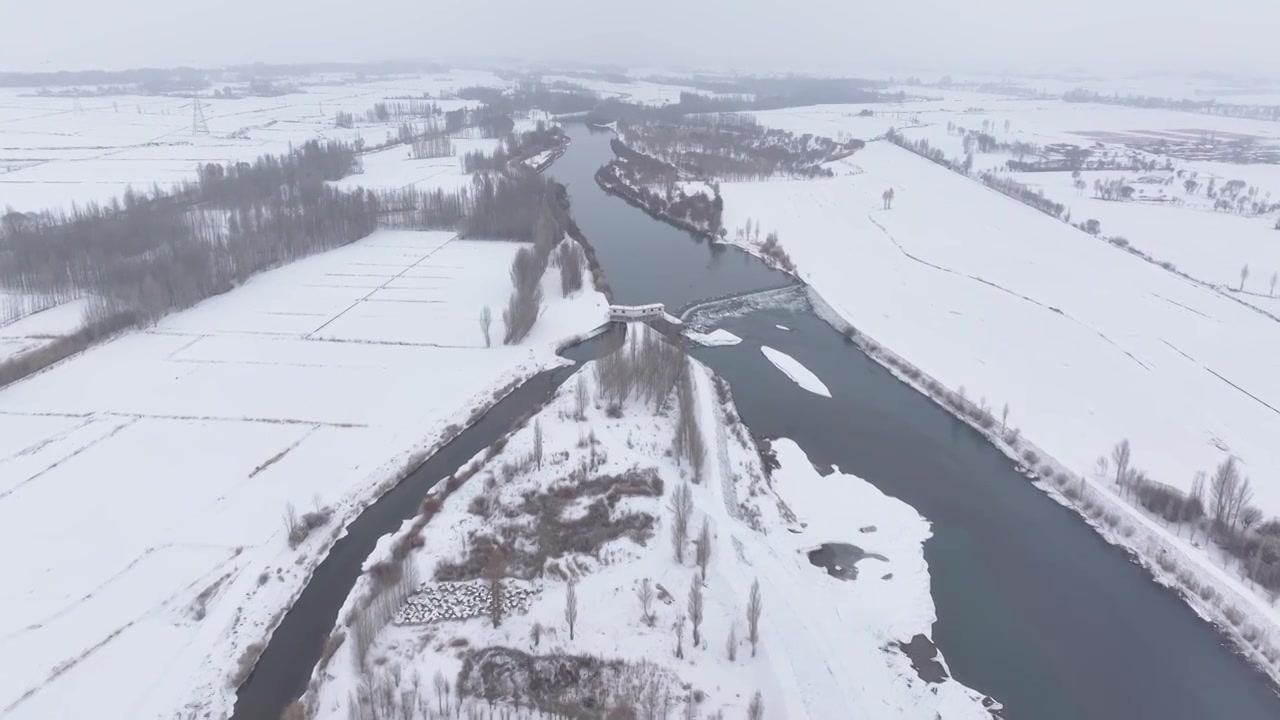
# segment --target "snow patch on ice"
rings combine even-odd
[[[815,394],[830,398],[831,394],[829,390],[819,378],[795,359],[787,354],[767,346],[762,346],[761,351],[776,367],[802,388]]]
[[[741,343],[741,338],[734,334],[726,330],[721,328],[708,333],[704,333],[691,331],[685,334],[689,339],[700,345],[709,347],[720,346],[729,346]]]

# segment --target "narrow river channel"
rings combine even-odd
[[[1020,720],[1277,720],[1280,701],[1266,677],[1227,649],[1218,635],[1171,592],[1155,584],[1144,570],[1015,472],[1012,463],[977,434],[878,366],[810,312],[772,309],[724,321],[723,326],[745,339],[739,346],[700,349],[694,353],[730,382],[743,419],[757,434],[795,439],[816,464],[840,466],[910,504],[933,523],[934,536],[925,546],[938,614],[933,637],[959,681],[1006,704],[1005,717]],[[302,692],[340,609],[375,541],[414,513],[428,489],[506,431],[520,414],[536,405],[574,372],[570,366],[541,374],[514,393],[356,519],[328,555],[275,633],[248,681],[240,688],[234,716],[237,720],[276,720],[285,706]],[[575,219],[596,250],[618,303],[664,302],[672,310],[702,299],[789,285],[793,281],[736,248],[713,245],[653,219],[599,189],[592,175],[612,158],[608,135],[574,124],[567,128],[574,144],[548,172],[568,186]],[[787,352],[819,376],[833,394],[829,400],[798,389],[764,358],[761,344]],[[579,362],[598,355],[602,340],[565,353]]]

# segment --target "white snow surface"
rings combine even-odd
[[[297,78],[301,91],[274,97],[201,98],[209,134],[194,134],[192,101],[188,97],[145,95],[93,97],[75,98],[32,96],[28,88],[0,88],[0,212],[8,206],[23,212],[92,201],[104,202],[121,195],[130,186],[140,190],[194,179],[198,163],[250,161],[264,154],[279,155],[309,139],[363,140],[370,146],[385,142],[401,120],[369,125],[361,121],[350,129],[335,128],[335,114],[340,110],[362,115],[377,103],[421,99],[424,91],[444,111],[473,106],[474,102],[441,98],[443,94],[474,85],[504,88],[510,84],[490,72],[457,70],[451,72],[381,80],[336,82],[331,78]]]
[[[1232,452],[1255,481],[1255,502],[1269,514],[1280,513],[1280,485],[1264,480],[1280,473],[1280,379],[1266,359],[1280,354],[1280,333],[1273,320],[888,143],[874,143],[852,157],[867,173],[824,180],[722,184],[727,227],[742,226],[749,216],[778,234],[801,274],[845,320],[951,388],[965,387],[970,398],[985,398],[993,408],[1009,403],[1011,423],[1052,455],[1082,475],[1122,437],[1132,441],[1135,463],[1158,481],[1187,488],[1197,470],[1210,469]],[[880,194],[887,185],[898,190],[892,211],[881,211]]]
[[[830,391],[818,377],[792,356],[768,346],[762,346],[761,351],[770,362],[800,387],[815,394],[830,398]]]
[[[128,333],[0,391],[0,544],[15,549],[0,560],[0,608],[0,715],[12,720],[81,717],[128,720],[175,717],[185,705],[217,718],[228,715],[234,692],[228,678],[245,647],[264,638],[344,524],[401,473],[411,454],[437,446],[450,424],[466,423],[473,410],[493,401],[496,390],[561,362],[554,349],[605,322],[605,297],[589,289],[561,299],[558,278],[544,277],[547,306],[531,336],[522,345],[485,347],[477,317],[483,304],[501,310],[509,292],[508,267],[519,243],[456,240],[451,233],[381,231],[351,245],[260,274],[242,286],[138,332]],[[289,549],[281,517],[287,503],[304,513],[320,505],[334,515],[296,550]]]
[[[692,331],[687,332],[686,336],[697,344],[710,347],[736,345],[742,341],[740,337],[722,328],[718,328],[708,333],[703,333]]]
[[[533,448],[533,422],[512,436],[501,453],[449,497],[422,531],[423,549],[408,559],[429,579],[438,561],[459,558],[472,534],[492,529],[492,522],[467,509],[482,494],[511,506],[524,495],[558,482],[590,455],[602,463],[591,477],[653,467],[664,481],[664,498],[626,498],[618,508],[657,515],[656,537],[641,545],[623,537],[592,555],[554,559],[559,566],[578,569],[579,618],[572,642],[564,621],[565,583],[550,573],[531,582],[536,593],[527,614],[506,617],[497,629],[485,618],[383,628],[367,655],[370,673],[399,673],[406,683],[419,676],[426,687],[438,671],[452,682],[461,666],[461,656],[449,644],[463,638],[471,648],[499,645],[537,653],[587,653],[636,663],[646,661],[708,695],[699,708],[703,716],[722,709],[727,717],[743,717],[752,690],[760,690],[769,719],[863,717],[961,720],[988,718],[978,694],[950,679],[934,686],[920,680],[895,644],[929,632],[935,616],[922,544],[930,536],[929,524],[907,505],[887,496],[862,479],[836,471],[823,478],[796,444],[783,438],[773,444],[781,467],[766,481],[756,451],[731,406],[719,404],[709,370],[693,362],[699,423],[709,451],[701,483],[693,484],[693,534],[707,522],[713,546],[705,588],[704,647],[693,647],[686,624],[684,660],[675,658],[672,623],[685,609],[691,583],[698,582],[691,549],[682,564],[674,560],[669,535],[669,497],[691,474],[666,453],[674,430],[674,411],[655,416],[651,405],[631,400],[620,419],[609,418],[595,395],[593,373],[583,370],[591,399],[583,422],[573,421],[575,382],[572,378],[539,417],[547,460],[541,469],[530,465],[488,490],[485,486],[504,464],[521,464]],[[310,696],[321,720],[343,719],[359,668],[349,641],[313,677]],[[888,560],[864,559],[858,579],[842,582],[809,563],[806,551],[831,541],[851,542]],[[745,638],[745,605],[752,582],[759,579],[763,601],[759,653],[753,658]],[[672,596],[654,601],[652,626],[643,622],[635,590],[645,577]],[[737,660],[727,660],[726,642],[731,624],[737,624]],[[534,621],[549,628],[535,651],[528,635]],[[367,577],[360,580],[353,598],[370,587]],[[677,710],[685,698],[677,691]]]

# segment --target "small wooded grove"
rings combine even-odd
[[[628,143],[637,146],[695,177],[734,180],[761,179],[780,175],[798,177],[827,177],[834,173],[822,164],[850,154],[864,145],[862,141],[837,142],[828,138],[806,134],[797,136],[782,130],[764,128],[745,115],[717,114],[682,119],[679,123],[651,123],[629,124],[623,131]]]
[[[255,273],[355,241],[379,227],[456,229],[466,237],[548,242],[553,229],[536,236],[535,223],[545,213],[554,218],[557,243],[568,221],[567,195],[554,191],[554,183],[533,173],[477,174],[470,189],[447,193],[442,191],[340,189],[329,183],[359,170],[359,155],[349,144],[312,140],[281,156],[263,156],[252,162],[200,165],[196,180],[167,189],[132,190],[106,204],[91,203],[33,214],[10,212],[0,218],[0,287],[20,293],[63,298],[90,298],[84,331],[0,365],[0,386],[85,347],[101,335],[145,323],[237,286]],[[540,244],[541,269],[551,250]]]

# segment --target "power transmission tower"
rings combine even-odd
[[[208,135],[209,131],[201,102],[199,97],[193,97],[193,109],[192,136],[201,135]]]

